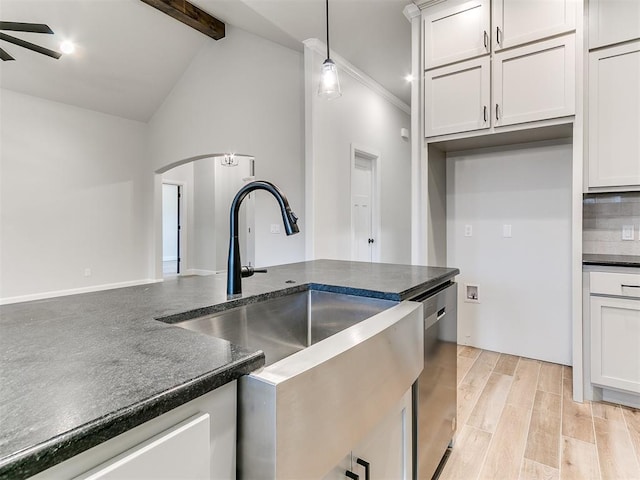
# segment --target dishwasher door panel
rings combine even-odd
[[[422,480],[430,480],[435,472],[442,458],[452,441],[456,426],[457,370],[457,285],[453,284],[435,295],[424,300],[424,368],[413,388],[415,421],[414,428],[414,478]]]

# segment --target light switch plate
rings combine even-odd
[[[473,230],[472,225],[467,224],[464,228],[464,236],[467,237],[472,237],[473,234]]]
[[[506,238],[511,238],[512,236],[512,225],[510,224],[504,224],[503,227],[503,237]]]
[[[622,240],[630,241],[634,240],[634,225],[623,225],[622,228]]]

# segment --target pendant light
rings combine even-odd
[[[329,13],[328,0],[325,0],[326,4],[326,35],[327,57],[322,66],[321,73],[321,77],[318,91],[318,95],[327,99],[332,99],[340,97],[342,94],[340,86],[336,64],[330,59],[329,38]]]

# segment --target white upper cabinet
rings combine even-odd
[[[514,49],[503,51],[495,54],[493,62],[493,123],[496,127],[571,115],[575,113],[575,35],[567,35]]]
[[[588,6],[589,28],[589,48],[595,48],[621,42],[640,38],[640,0],[588,0]]]
[[[428,69],[479,56],[490,52],[490,0],[472,0],[472,1],[430,14],[426,14],[423,18],[424,44],[424,68]]]
[[[591,52],[589,60],[589,100],[588,147],[589,187],[605,187],[640,186],[640,40],[630,43]]]
[[[478,58],[428,71],[425,74],[425,133],[427,137],[489,128],[490,90],[490,61],[489,56]]]
[[[576,22],[576,0],[493,0],[492,24],[492,35],[494,51],[508,48],[575,30]]]

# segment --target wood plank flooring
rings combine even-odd
[[[640,410],[606,403],[575,403],[572,399],[572,373],[570,367],[462,346],[458,346],[458,429],[454,447],[439,480],[497,479],[502,480],[640,480]]]

